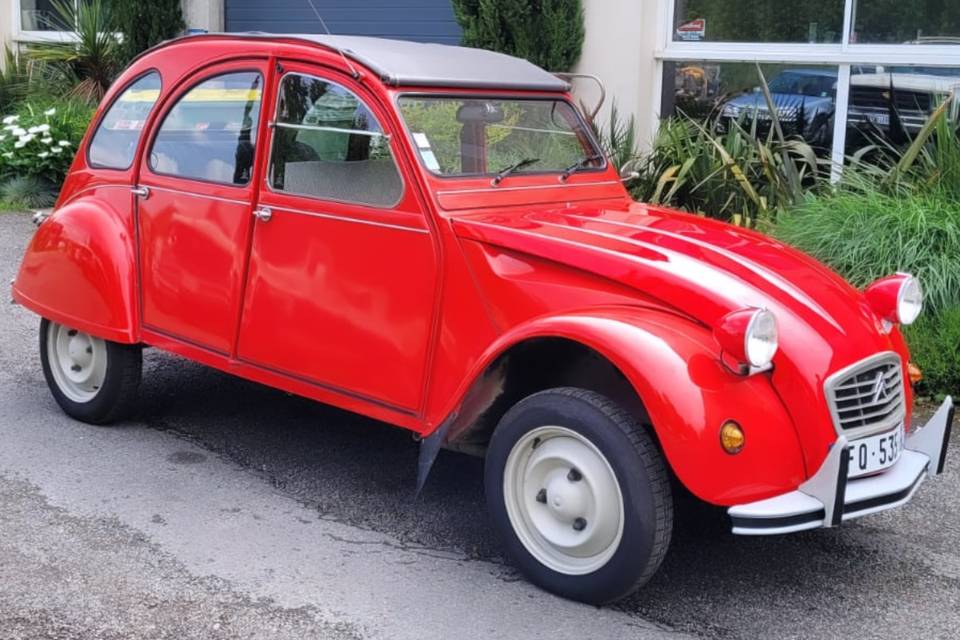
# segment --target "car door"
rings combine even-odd
[[[261,102],[266,75],[264,63],[251,61],[225,64],[203,70],[170,98],[159,118],[140,169],[138,184],[138,217],[140,242],[141,310],[144,327],[224,354],[231,353],[235,339],[256,184],[253,178]]]
[[[396,140],[383,124],[388,120],[369,92],[344,75],[310,66],[283,62],[270,127],[269,156],[258,203],[238,345],[238,358],[356,397],[412,414],[419,408],[435,301],[437,261],[434,245],[420,199],[413,188],[409,165],[403,162]]]

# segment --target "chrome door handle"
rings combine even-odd
[[[254,209],[253,214],[256,219],[262,222],[267,222],[271,220],[272,216],[272,210],[268,207],[258,207],[260,208]]]
[[[147,199],[150,195],[150,189],[145,186],[131,188],[131,193],[136,196],[142,199]]]

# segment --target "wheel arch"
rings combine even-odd
[[[127,212],[121,212],[98,200],[86,198],[74,201],[59,209],[40,224],[26,250],[12,288],[13,297],[16,302],[45,318],[115,342],[130,344],[138,342],[139,334],[136,318],[136,250],[131,219]]]
[[[534,320],[501,337],[486,354],[466,389],[438,429],[424,442],[481,455],[487,439],[515,396],[539,386],[576,386],[603,393],[624,404],[647,427],[679,481],[697,497],[714,504],[729,505],[757,496],[767,497],[794,488],[805,479],[799,441],[793,422],[766,376],[737,376],[721,365],[710,330],[685,317],[662,311],[631,307],[584,311]],[[744,426],[753,445],[734,457],[719,446],[719,427],[730,418]],[[542,365],[544,353],[556,360],[573,354],[572,367]],[[530,381],[521,374],[541,369]],[[590,367],[578,368],[585,361]]]

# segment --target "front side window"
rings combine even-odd
[[[399,101],[400,110],[424,165],[433,173],[444,176],[463,176],[495,174],[516,165],[520,166],[513,173],[563,172],[571,168],[596,168],[604,166],[603,154],[595,145],[585,126],[572,107],[565,101],[548,99],[478,98],[418,96],[402,96]]]
[[[221,75],[205,80],[185,93],[167,114],[155,138],[149,160],[150,169],[157,173],[230,185],[245,185],[250,181],[254,162],[256,135],[262,92],[262,76],[255,72],[239,72]]]
[[[146,121],[160,94],[161,80],[158,72],[150,72],[129,85],[112,104],[100,123],[90,143],[88,155],[92,167],[125,170],[131,166]]]
[[[270,184],[274,190],[324,199],[383,207],[388,207],[397,203],[402,193],[402,182],[390,150],[389,139],[368,107],[354,94],[340,85],[314,77],[290,73],[281,80],[269,172]]]

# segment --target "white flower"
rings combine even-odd
[[[10,115],[3,118],[2,123],[5,125],[10,125],[19,120],[19,116],[15,115]]]
[[[19,141],[25,144],[31,141],[36,137],[34,133],[28,133],[19,137]]]
[[[5,135],[0,135],[0,142],[4,141],[5,140],[7,136]]]
[[[42,152],[38,154],[37,153],[37,157],[43,159],[49,157],[50,153],[48,152]]]
[[[30,127],[28,130],[29,133],[44,133],[50,130],[50,124],[42,124],[36,126]]]
[[[54,154],[58,154],[62,152],[62,148],[60,147],[53,147],[50,151]]]
[[[56,108],[52,107],[44,112],[44,115],[49,117],[50,116],[54,115],[56,112]]]
[[[17,125],[13,124],[7,124],[9,125],[5,125],[2,129],[6,131],[11,131],[14,129],[18,128]]]
[[[26,142],[22,141],[22,138],[21,140],[15,143],[14,146],[15,149],[23,148],[26,144]]]
[[[14,153],[12,152],[7,152],[2,154],[4,158],[5,157],[8,158],[12,158],[14,155]]]
[[[48,145],[52,144],[53,140],[51,137],[45,137],[41,139],[41,142]]]
[[[22,136],[27,134],[27,130],[24,129],[19,127],[14,127],[16,128],[11,129],[11,133],[15,136]]]
[[[70,142],[66,140],[59,140],[58,145],[62,147],[67,147],[72,146]]]

